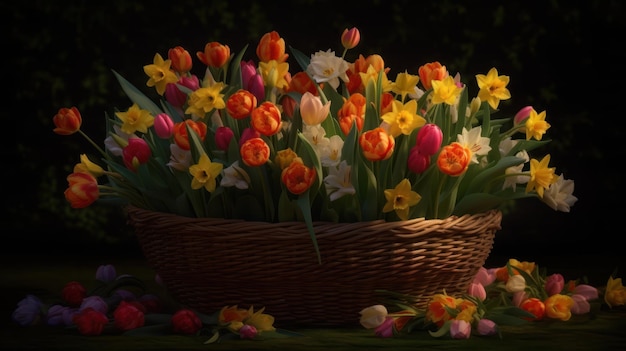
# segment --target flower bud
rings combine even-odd
[[[168,58],[172,61],[171,65],[174,70],[179,73],[183,74],[191,70],[192,66],[192,60],[191,56],[187,50],[180,46],[175,47],[168,50]]]
[[[173,134],[174,123],[170,116],[165,113],[160,113],[155,116],[154,124],[154,128],[157,135],[158,136],[163,139],[169,139]]]
[[[232,139],[234,135],[233,131],[229,127],[221,126],[216,129],[215,136],[215,140],[217,147],[221,150],[227,150]]]
[[[534,109],[533,108],[532,106],[525,106],[517,112],[514,118],[514,125],[516,125],[521,124],[524,120],[528,118],[530,114],[530,111]]]
[[[355,27],[350,28],[352,29],[345,29],[342,34],[341,39],[342,44],[345,49],[351,49],[358,45],[360,41],[360,34],[359,30]]]
[[[438,152],[442,142],[443,138],[443,134],[439,126],[433,123],[428,123],[430,124],[426,124],[420,128],[416,137],[416,143],[419,147],[420,153],[430,156]]]
[[[560,274],[552,274],[546,278],[545,287],[546,293],[550,296],[556,294],[561,293],[563,289],[565,284],[563,276]]]
[[[464,320],[456,320],[456,319],[451,321],[450,328],[450,336],[455,339],[468,339],[471,335],[471,324]]]
[[[497,332],[497,327],[496,323],[491,320],[482,318],[478,321],[477,326],[477,331],[479,335],[487,336],[496,334]]]

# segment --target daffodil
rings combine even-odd
[[[415,92],[416,85],[419,81],[419,76],[410,74],[405,71],[405,72],[397,74],[395,82],[391,83],[391,91],[396,94],[400,95],[403,101],[405,101],[406,96]]]
[[[511,79],[507,76],[503,75],[498,75],[498,72],[496,68],[491,68],[487,74],[488,75],[479,74],[475,75],[479,89],[478,97],[482,101],[486,101],[494,109],[496,110],[501,100],[508,100],[511,96],[509,91],[506,87]]]
[[[144,67],[144,71],[149,77],[148,83],[146,83],[148,87],[156,87],[157,93],[162,96],[166,89],[167,84],[176,83],[178,80],[178,78],[174,72],[170,69],[171,63],[171,59],[164,60],[161,55],[157,53],[154,57],[153,64],[145,65]]]
[[[224,94],[221,92],[224,87],[224,83],[216,83],[207,87],[203,87],[196,90],[191,93],[188,103],[189,105],[185,112],[186,113],[195,115],[200,117],[204,117],[209,112],[214,109],[224,109],[226,106],[224,99]]]
[[[563,175],[559,175],[556,182],[550,185],[544,194],[541,200],[553,209],[563,212],[569,212],[571,207],[577,201],[577,197],[573,196],[574,186],[574,180],[565,180]]]
[[[404,104],[401,101],[393,100],[392,111],[385,114],[381,117],[389,126],[389,132],[394,138],[401,134],[410,135],[413,130],[422,126],[426,123],[426,120],[421,116],[417,114],[417,100],[410,100]]]
[[[132,134],[138,131],[142,133],[147,133],[149,127],[153,126],[154,122],[154,117],[149,111],[142,109],[135,103],[125,112],[116,112],[115,114],[122,122],[121,131],[127,134]]]
[[[336,89],[339,87],[339,79],[345,82],[349,80],[346,73],[349,67],[348,63],[340,57],[336,57],[335,52],[330,50],[325,51],[319,51],[312,56],[307,71],[316,83],[322,83],[326,82]]]
[[[289,84],[285,78],[289,72],[289,64],[286,62],[279,63],[275,60],[271,60],[267,62],[259,62],[259,69],[261,73],[263,79],[265,83],[268,87],[273,87],[281,89],[287,88]]]
[[[448,76],[442,80],[434,80],[431,82],[433,90],[431,104],[437,104],[444,103],[448,105],[454,105],[459,97],[462,90],[462,88],[457,85],[452,77]]]
[[[558,178],[555,174],[555,167],[550,168],[548,166],[550,159],[550,155],[548,154],[540,161],[533,159],[530,160],[530,179],[527,185],[526,190],[527,193],[533,190],[536,191],[540,198],[542,198],[544,193],[544,189],[548,188],[552,184],[558,181]]]
[[[387,189],[383,192],[387,201],[382,211],[385,213],[395,210],[396,213],[401,220],[408,220],[409,207],[416,205],[421,200],[421,196],[417,193],[411,190],[411,184],[409,180],[405,178],[393,189]]]
[[[526,120],[525,124],[526,132],[526,140],[531,140],[529,139],[534,138],[537,140],[541,140],[543,135],[550,128],[550,124],[545,121],[546,115],[546,111],[542,111],[539,115],[533,108],[529,114],[529,116]]]
[[[203,187],[209,192],[215,191],[217,183],[217,178],[220,174],[224,166],[220,163],[211,162],[210,158],[206,154],[202,154],[197,164],[190,166],[189,172],[193,177],[191,184],[191,189],[199,189]]]

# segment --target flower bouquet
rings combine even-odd
[[[542,138],[550,127],[545,113],[526,105],[515,116],[493,119],[501,100],[509,99],[508,78],[494,68],[475,77],[478,89],[473,94],[459,74],[453,75],[439,62],[424,63],[414,75],[406,71],[397,73],[393,81],[381,55],[357,56],[347,62],[347,54],[361,42],[359,30],[351,27],[341,34],[342,56],[329,49],[307,55],[292,47],[287,48],[284,39],[275,31],[264,34],[256,47],[256,61],[248,58],[247,46],[233,55],[228,45],[212,41],[195,54],[201,65],[202,78],[192,72],[192,55],[181,46],[169,49],[166,60],[158,52],[144,68],[148,85],[161,97],[157,104],[114,70],[114,74],[130,100],[129,107],[108,116],[104,149],[81,131],[82,117],[77,107],[61,108],[54,117],[55,132],[62,135],[83,134],[94,146],[100,157],[82,155],[69,179],[65,197],[74,208],[84,208],[98,200],[117,199],[125,206],[145,253],[170,288],[184,284],[175,294],[193,305],[230,291],[216,271],[230,278],[244,270],[251,277],[251,290],[228,298],[300,308],[284,302],[291,288],[294,296],[324,296],[328,309],[345,308],[346,313],[373,300],[369,296],[360,302],[353,297],[356,283],[363,292],[380,288],[429,295],[436,289],[464,290],[486,259],[501,221],[500,204],[532,196],[558,211],[568,211],[577,199],[573,196],[574,184],[550,167],[550,155],[532,159],[528,153],[548,142]],[[346,306],[337,298],[344,290],[354,305]],[[422,291],[417,281],[436,276],[438,280],[425,282],[429,289]],[[199,281],[206,281],[201,290],[189,295]],[[265,295],[259,287],[276,289]],[[383,286],[393,280],[403,285]],[[327,291],[313,291],[322,284]],[[250,264],[263,266],[255,272]],[[233,283],[233,290],[245,289]]]

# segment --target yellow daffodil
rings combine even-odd
[[[223,98],[225,96],[221,92],[224,87],[224,83],[220,82],[207,87],[200,88],[191,93],[189,100],[189,105],[185,112],[202,117],[207,113],[214,109],[225,109],[226,104]]]
[[[75,165],[74,170],[75,173],[80,172],[87,172],[91,174],[95,177],[101,177],[104,173],[103,168],[89,160],[86,154],[81,154],[80,157],[81,162]]]
[[[551,127],[549,123],[545,121],[546,115],[546,110],[538,114],[534,109],[532,109],[525,123],[526,131],[526,140],[531,140],[529,139],[534,138],[537,140],[541,140],[543,135]]]
[[[203,187],[209,192],[215,191],[217,182],[216,181],[217,177],[221,172],[223,168],[223,164],[219,163],[211,162],[210,158],[206,154],[202,154],[198,163],[189,167],[189,172],[193,177],[191,184],[191,189],[199,189]]]
[[[426,121],[423,117],[417,114],[417,100],[410,100],[405,104],[399,101],[395,100],[392,106],[392,111],[385,114],[381,117],[390,127],[389,132],[392,136],[397,137],[401,134],[410,135],[413,130],[424,125]]]
[[[176,83],[178,80],[178,78],[174,72],[170,69],[171,63],[171,59],[164,60],[161,55],[157,53],[154,57],[153,64],[145,65],[144,67],[144,71],[149,77],[147,84],[148,87],[152,87],[155,86],[158,94],[162,96],[166,89],[167,84],[172,83]]]
[[[142,133],[147,133],[149,127],[153,126],[154,122],[154,117],[149,111],[141,109],[135,102],[126,112],[116,112],[115,114],[123,123],[121,127],[121,131],[127,134],[132,134],[138,131]]]
[[[432,101],[431,99],[432,104],[436,104],[445,103],[449,105],[454,105],[459,97],[462,90],[455,82],[453,78],[448,76],[442,80],[434,80],[431,82],[433,90]]]
[[[530,179],[527,184],[526,191],[527,193],[535,189],[540,198],[543,198],[544,189],[548,188],[552,184],[558,181],[558,178],[555,174],[555,167],[549,168],[548,166],[550,159],[550,155],[548,154],[540,161],[533,159],[530,160]]]
[[[419,75],[413,75],[409,74],[405,71],[404,73],[399,73],[396,77],[395,82],[391,83],[391,91],[396,94],[401,95],[403,102],[407,95],[415,93],[415,88],[419,80]]]
[[[500,101],[508,99],[511,97],[509,90],[506,87],[510,80],[509,76],[502,75],[498,76],[498,72],[496,68],[491,68],[487,75],[479,74],[475,76],[480,90],[477,97],[482,101],[486,101],[493,109],[497,109]]]
[[[396,213],[401,220],[408,220],[409,207],[416,205],[421,200],[421,196],[417,193],[411,190],[411,184],[409,180],[405,178],[393,189],[387,189],[383,192],[387,201],[382,211],[385,213],[395,210]]]

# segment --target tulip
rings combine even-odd
[[[192,67],[192,60],[191,56],[187,50],[180,46],[175,47],[168,50],[168,57],[171,61],[171,65],[174,70],[179,73],[182,74],[186,73],[190,71]]]
[[[281,112],[275,104],[269,101],[265,101],[260,105],[252,110],[250,122],[252,127],[261,134],[267,136],[271,136],[279,132],[281,127]]]
[[[83,299],[78,310],[81,311],[87,308],[91,308],[104,314],[108,313],[109,306],[101,296],[94,295],[92,296],[88,296]]]
[[[545,290],[548,295],[549,296],[560,293],[562,292],[565,285],[564,277],[560,274],[553,274],[547,277],[546,276],[545,286]]]
[[[471,335],[471,324],[464,320],[456,320],[456,319],[451,321],[450,328],[450,336],[455,339],[468,339]]]
[[[125,166],[129,169],[133,171],[137,171],[140,165],[148,162],[152,156],[152,152],[149,146],[145,140],[141,138],[129,138],[127,146],[123,148],[123,159]]]
[[[477,324],[477,328],[476,328],[479,335],[485,336],[494,335],[498,332],[496,323],[491,320],[482,318],[484,319],[479,320]]]
[[[196,313],[191,310],[187,309],[178,310],[172,317],[171,320],[172,327],[174,332],[177,333],[189,335],[192,335],[199,331],[202,327],[202,323],[200,319]]]
[[[430,160],[430,156],[421,153],[417,144],[410,149],[409,157],[407,161],[409,170],[412,172],[419,174],[423,173],[430,165],[431,161]]]
[[[258,334],[258,330],[254,326],[246,324],[239,329],[239,334],[242,339],[252,339]]]
[[[286,61],[289,55],[285,53],[285,40],[281,37],[277,31],[272,31],[263,35],[256,48],[256,53],[261,62],[268,62],[275,59],[278,63],[282,63]]]
[[[17,307],[12,314],[12,319],[17,323],[22,326],[36,325],[40,321],[43,305],[42,301],[37,297],[33,295],[28,295],[19,302]]]
[[[239,89],[229,97],[226,102],[226,109],[228,113],[231,117],[239,120],[249,116],[251,114],[252,110],[256,108],[258,99],[254,94],[247,90],[243,89]]]
[[[234,136],[234,134],[231,128],[225,126],[221,126],[216,129],[215,134],[215,138],[216,146],[221,150],[227,150],[231,141]]]
[[[230,49],[228,45],[224,45],[218,42],[210,42],[205,45],[204,52],[198,51],[196,54],[199,60],[206,65],[210,67],[219,68],[224,67],[229,60],[230,56]]]
[[[57,113],[53,118],[53,122],[55,126],[53,132],[60,135],[70,135],[80,130],[82,122],[82,118],[79,111],[75,106],[70,108],[63,108],[59,109]]]
[[[436,61],[429,63],[425,64],[419,67],[418,72],[420,77],[420,81],[426,91],[432,88],[432,80],[442,80],[449,76],[448,72],[445,66],[441,65],[442,64]]]
[[[437,159],[437,166],[442,173],[452,176],[459,176],[464,173],[467,169],[471,160],[471,151],[457,142],[451,144],[443,147]]]
[[[589,313],[591,308],[590,304],[586,298],[582,295],[575,294],[571,296],[571,297],[574,303],[571,309],[572,314],[579,314],[577,315]]]
[[[512,293],[524,291],[526,287],[526,283],[524,277],[520,275],[512,275],[508,280],[505,285],[505,287],[506,291]]]
[[[165,139],[170,138],[173,134],[174,122],[168,114],[164,113],[160,113],[155,116],[154,127],[156,133],[160,138]]]
[[[101,312],[95,310],[91,308],[87,308],[74,315],[72,319],[73,323],[77,326],[79,333],[83,335],[100,335],[104,329],[104,327],[109,321],[106,315]]]
[[[365,132],[359,137],[359,144],[365,158],[370,161],[379,161],[389,159],[393,153],[396,140],[381,127],[376,128]]]
[[[72,208],[84,208],[96,201],[99,197],[99,187],[96,178],[91,174],[87,172],[76,172],[69,175],[67,179],[69,185],[67,189],[65,190],[64,195],[66,199],[70,204]]]
[[[550,318],[565,321],[569,320],[571,317],[571,310],[574,305],[574,300],[569,296],[560,294],[556,294],[551,296],[544,302],[546,307],[546,311],[545,315]]]
[[[438,152],[442,142],[443,138],[443,133],[438,125],[433,123],[428,123],[430,124],[426,124],[420,128],[416,137],[416,143],[419,147],[420,153],[430,156]]]
[[[349,29],[346,28],[343,32],[341,37],[341,41],[343,46],[346,50],[351,49],[357,46],[360,41],[360,34],[359,30],[355,27],[353,27]]]
[[[251,167],[260,166],[266,163],[269,159],[270,153],[270,149],[266,142],[260,137],[252,138],[247,140],[241,145],[240,149],[240,153],[242,160],[246,165]]]
[[[469,287],[468,288],[468,293],[469,295],[477,298],[483,301],[485,300],[487,295],[486,292],[485,288],[482,284],[476,283],[471,283]]]
[[[310,188],[316,179],[316,171],[315,167],[308,167],[302,163],[302,159],[296,158],[281,172],[281,180],[289,191],[290,192],[295,195],[300,195]]]
[[[331,102],[329,101],[324,104],[319,97],[312,94],[306,91],[301,97],[300,106],[300,111],[303,123],[304,123],[310,126],[320,125],[327,117],[330,110],[330,106]]]
[[[121,301],[113,313],[114,323],[116,327],[120,330],[125,331],[142,327],[145,323],[145,316],[143,311],[134,304],[130,303],[126,301]]]
[[[518,125],[525,121],[530,115],[530,111],[532,111],[534,107],[530,106],[526,106],[524,107],[518,111],[514,117],[514,125]]]
[[[375,335],[380,337],[387,338],[392,337],[394,332],[394,318],[390,317],[386,317],[382,324],[375,328]]]
[[[188,119],[183,122],[175,123],[173,130],[173,134],[175,143],[183,150],[190,150],[190,143],[189,138],[187,132],[187,128],[188,128],[195,132],[200,139],[200,140],[204,141],[207,131],[207,125],[200,121],[195,121],[191,119]]]
[[[546,310],[546,305],[540,299],[536,298],[530,298],[523,301],[519,306],[519,308],[530,313],[534,315],[534,318],[524,318],[530,320],[541,320],[545,316]]]

